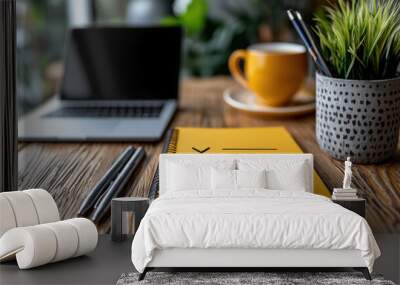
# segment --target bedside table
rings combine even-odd
[[[135,233],[137,229],[149,206],[150,202],[150,198],[136,197],[122,197],[112,199],[111,208],[111,235],[112,241],[122,241],[126,239],[127,235],[122,232],[127,221],[123,219],[124,212],[134,212],[135,228]]]
[[[356,213],[364,218],[365,218],[366,208],[366,200],[361,198],[356,198],[358,199],[347,199],[349,200],[344,199],[336,200],[337,199],[332,199],[333,202],[340,205],[345,208]]]

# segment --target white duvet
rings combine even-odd
[[[220,193],[218,197],[203,192],[201,196],[196,192],[187,191],[176,193],[165,194],[152,203],[139,227],[132,244],[132,261],[136,269],[141,273],[152,258],[155,249],[176,248],[226,248],[323,249],[359,249],[367,267],[372,271],[374,260],[380,255],[380,251],[365,219],[319,195],[297,191],[241,190],[233,192]]]

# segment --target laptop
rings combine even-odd
[[[181,27],[87,27],[72,29],[68,34],[64,74],[59,94],[37,109],[23,117],[18,124],[18,136],[20,141],[159,141],[177,109],[182,33]]]

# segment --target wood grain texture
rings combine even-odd
[[[19,146],[19,169],[18,188],[23,189],[39,187],[48,190],[56,200],[63,218],[75,217],[80,204],[89,191],[106,171],[116,157],[129,144],[123,143],[22,143]],[[341,186],[344,173],[343,162],[336,161],[320,150],[315,138],[315,124],[313,115],[292,119],[264,119],[239,112],[224,104],[222,97],[223,91],[227,88],[238,87],[229,77],[216,77],[208,79],[187,79],[182,82],[180,105],[180,110],[172,122],[171,126],[227,127],[285,126],[293,136],[304,152],[313,153],[315,168],[322,179],[330,189]],[[353,165],[353,187],[358,188],[360,193],[367,201],[367,219],[375,232],[400,232],[400,155],[381,165]],[[158,162],[158,156],[162,148],[162,142],[143,144],[147,155],[142,167],[139,172],[133,175],[126,188],[125,195],[130,196],[147,197],[152,178]],[[99,232],[104,233],[110,231],[110,221],[109,216],[98,224]]]

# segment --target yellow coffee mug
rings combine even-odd
[[[304,46],[292,43],[266,43],[264,44],[258,44],[250,46],[247,50],[237,50],[229,57],[229,69],[234,78],[244,87],[248,89],[255,94],[258,102],[265,105],[272,106],[281,106],[287,104],[292,98],[301,86],[307,74],[307,59],[306,50]],[[243,60],[244,62],[244,75],[238,63]]]

